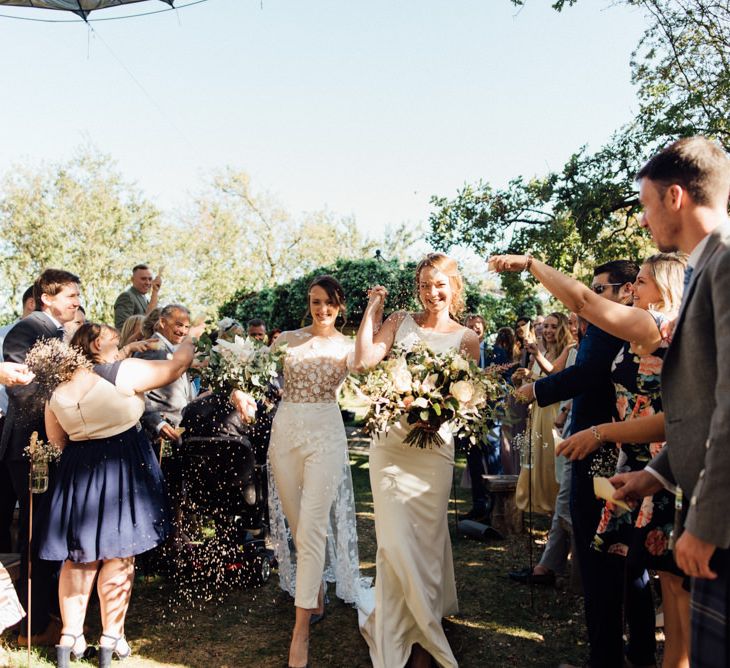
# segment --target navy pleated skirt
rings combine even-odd
[[[71,441],[65,448],[60,459],[53,487],[49,492],[47,519],[39,534],[39,556],[45,560],[69,560],[79,563],[132,556],[146,552],[165,541],[170,531],[170,514],[162,472],[144,431],[134,427],[113,437],[86,441]]]

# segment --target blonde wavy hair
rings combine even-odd
[[[649,257],[642,263],[648,267],[661,296],[661,301],[650,306],[661,313],[675,313],[679,311],[684,288],[684,275],[688,256],[682,253],[658,253]]]
[[[568,317],[564,313],[558,312],[552,312],[545,317],[555,318],[558,322],[555,343],[549,346],[545,344],[551,360],[557,359],[566,347],[574,343],[574,338],[570,330]]]
[[[418,263],[415,273],[415,282],[416,296],[420,303],[420,275],[423,269],[429,267],[434,269],[444,274],[449,278],[449,282],[452,292],[452,298],[449,307],[449,314],[458,322],[465,309],[464,288],[464,283],[456,261],[442,253],[430,253]]]

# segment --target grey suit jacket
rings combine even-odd
[[[145,393],[145,411],[141,419],[143,425],[152,438],[157,435],[157,426],[162,420],[166,420],[176,427],[180,424],[183,409],[193,400],[191,384],[187,372],[178,379],[170,384]],[[165,342],[165,347],[160,350],[151,350],[134,354],[135,357],[151,360],[162,360],[169,359],[173,352],[171,348]]]
[[[145,315],[148,305],[146,298],[138,291],[133,286],[118,295],[114,305],[114,313],[115,327],[120,330],[125,321],[133,315]]]
[[[652,461],[650,466],[668,480],[679,484],[690,503],[685,527],[698,538],[722,548],[730,548],[730,523],[727,518],[730,507],[730,221],[713,231],[694,271],[677,320],[671,344],[664,358],[662,377],[662,398],[665,415],[667,445]]]

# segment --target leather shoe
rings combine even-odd
[[[551,571],[543,574],[534,574],[530,568],[526,567],[518,571],[509,572],[508,575],[513,581],[525,584],[530,584],[550,586],[554,586],[556,579],[555,573]]]
[[[62,627],[61,621],[55,618],[51,618],[47,627],[43,632],[31,636],[31,645],[38,647],[42,646],[47,647],[52,647],[60,642]],[[17,640],[19,647],[28,647],[28,637],[19,633]]]

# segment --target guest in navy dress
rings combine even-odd
[[[139,424],[144,408],[144,392],[171,383],[182,375],[191,364],[194,348],[189,338],[185,340],[169,360],[153,361],[137,359],[114,360],[118,353],[118,333],[112,327],[87,322],[81,326],[71,341],[93,364],[93,369],[81,367],[56,388],[46,406],[45,417],[48,440],[64,448],[50,499],[49,521],[42,529],[39,541],[41,559],[64,561],[58,585],[63,631],[57,650],[58,666],[67,666],[71,655],[82,656],[86,650],[83,626],[88,601],[96,575],[102,622],[99,666],[109,666],[113,652],[123,658],[131,652],[124,636],[124,623],[131,595],[134,571],[134,557],[161,544],[170,532],[170,520],[163,476],[150,444]]]

